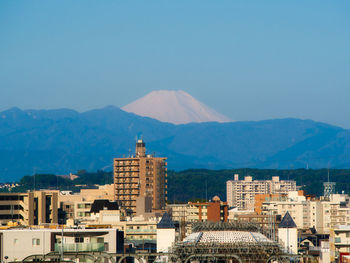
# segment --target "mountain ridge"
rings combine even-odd
[[[0,181],[6,181],[10,178],[17,179],[26,174],[41,173],[67,174],[82,169],[93,171],[100,169],[112,170],[113,158],[133,154],[136,135],[144,138],[148,152],[161,156],[168,157],[168,169],[182,170],[190,168],[225,169],[249,167],[254,168],[302,168],[308,166],[314,168],[332,167],[337,168],[350,168],[350,131],[339,127],[309,120],[303,120],[292,118],[256,121],[219,123],[215,122],[195,123],[177,125],[160,121],[126,112],[113,105],[80,113],[73,110],[22,110],[18,108],[0,112]]]

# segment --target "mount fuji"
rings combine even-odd
[[[123,107],[123,110],[140,116],[153,118],[163,122],[178,124],[196,123],[205,122],[232,122],[229,118],[219,113],[200,102],[187,93],[181,90],[173,91],[175,90],[159,90],[157,91],[153,91],[145,96]]]

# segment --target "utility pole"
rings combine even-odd
[[[61,261],[63,261],[64,257],[64,228],[62,224],[61,240]]]

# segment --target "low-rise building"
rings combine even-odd
[[[153,243],[152,244],[156,245],[157,235],[156,237],[157,224],[159,220],[158,218],[151,218],[146,221],[142,216],[136,217],[131,220],[127,221],[121,221],[115,226],[120,229],[124,229],[125,242],[132,243],[137,246]]]
[[[35,191],[24,193],[0,193],[0,221],[1,225],[5,225],[10,222],[17,222],[22,225],[28,226],[44,224],[58,224],[58,209],[57,205],[58,191],[44,191]]]
[[[330,257],[331,261],[329,262],[335,262],[336,259],[340,259],[343,255],[350,255],[350,225],[339,225],[331,229],[330,234]]]
[[[191,223],[196,222],[204,222],[208,221],[213,222],[217,222],[221,221],[226,222],[228,218],[228,207],[227,202],[221,201],[219,197],[215,196],[211,201],[207,202],[189,202],[186,204],[171,204],[167,206],[170,209],[173,222],[174,221]]]
[[[192,224],[198,222],[226,222],[228,219],[228,207],[227,202],[221,201],[219,197],[215,195],[210,202],[189,202],[186,204],[168,204],[167,207],[171,215],[172,220],[178,224],[180,229],[179,239],[182,240],[184,237],[192,232]]]
[[[111,228],[107,229],[32,229],[25,228],[23,229],[14,229],[0,230],[0,237],[1,243],[0,256],[1,262],[4,262],[6,256],[8,261],[20,261],[31,255],[37,254],[41,255],[51,252],[64,252],[77,252],[81,251],[90,252],[99,252],[122,253],[124,244],[123,232]]]
[[[65,217],[63,221],[69,220],[88,221],[90,220],[90,212],[91,206],[94,201],[98,199],[103,199],[113,201],[114,199],[114,192],[113,183],[108,185],[104,185],[100,186],[96,189],[81,189],[79,193],[73,193],[70,191],[63,191],[59,192],[58,199],[58,205],[61,210],[65,213]]]

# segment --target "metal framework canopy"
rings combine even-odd
[[[195,223],[192,228],[193,233],[182,241],[174,245],[171,252],[181,258],[183,262],[187,263],[195,260],[218,261],[225,261],[230,260],[233,262],[257,262],[255,263],[265,262],[271,258],[282,259],[286,256],[279,244],[269,239],[264,235],[259,225],[253,223],[235,222],[219,222],[215,223],[207,222]],[[203,255],[208,255],[208,258],[203,258]]]
[[[193,224],[192,229],[193,232],[208,231],[229,231],[227,230],[236,231],[242,231],[257,232],[261,232],[262,234],[262,229],[258,224],[247,222],[212,222],[206,221],[208,222],[197,222]]]

